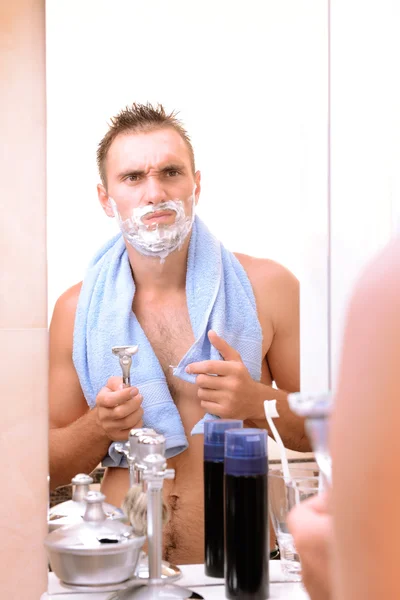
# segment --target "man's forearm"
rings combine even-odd
[[[96,407],[66,427],[50,429],[49,436],[50,476],[50,488],[54,489],[59,486],[69,484],[74,476],[79,473],[89,473],[94,470],[106,454],[111,441],[97,423],[96,418]]]
[[[312,450],[304,428],[304,419],[294,414],[290,409],[287,398],[289,393],[258,382],[256,389],[258,412],[254,418],[245,421],[246,425],[267,429],[270,436],[273,437],[272,433],[265,418],[264,405],[264,400],[277,400],[276,406],[280,417],[274,421],[285,447],[291,450],[302,452],[308,452]]]

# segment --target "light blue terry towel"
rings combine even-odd
[[[88,406],[94,408],[97,394],[111,376],[120,375],[118,359],[112,354],[111,347],[122,345],[139,345],[139,352],[133,357],[131,380],[143,396],[144,426],[153,428],[166,437],[166,454],[168,458],[177,455],[189,446],[179,413],[170,394],[163,370],[145,334],[132,310],[135,287],[124,239],[119,233],[104,245],[90,263],[84,279],[78,303],[74,329],[73,360]],[[210,232],[201,220],[196,216],[193,226],[189,247],[186,286],[188,309],[195,342],[174,370],[174,376],[195,384],[196,376],[185,373],[187,364],[204,360],[221,360],[220,354],[209,342],[207,332],[212,329],[238,351],[252,378],[259,381],[261,376],[262,348],[262,330],[258,319],[254,294],[247,274],[239,262]],[[104,466],[127,466],[126,459],[116,451],[113,442],[103,462]],[[215,417],[207,414],[193,429],[192,434],[202,433],[204,420]]]

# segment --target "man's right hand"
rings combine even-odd
[[[106,386],[102,388],[96,398],[97,414],[97,420],[111,441],[126,441],[129,436],[129,431],[133,428],[141,428],[143,425],[143,410],[141,406],[143,398],[136,387],[129,387],[123,388],[122,377],[111,377],[107,382]]]

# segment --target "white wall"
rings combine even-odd
[[[170,108],[176,108],[192,136],[198,167],[202,172],[203,189],[198,212],[214,232],[232,250],[275,259],[284,264],[302,279],[315,258],[306,243],[310,233],[326,236],[327,100],[327,2],[320,0],[193,1],[177,0],[146,2],[116,0],[47,0],[48,193],[48,245],[49,311],[51,315],[56,298],[68,287],[81,279],[88,261],[98,247],[116,230],[100,209],[96,195],[97,173],[95,161],[96,146],[105,132],[107,120],[123,106],[134,101],[160,101]],[[317,299],[314,293],[314,301],[326,317],[326,298]],[[312,211],[313,206],[322,207],[320,211]],[[315,375],[314,363],[310,377]]]
[[[338,0],[331,3],[331,125],[332,129],[331,156],[332,211],[331,216],[331,326],[332,330],[331,351],[332,382],[334,386],[339,361],[344,320],[350,295],[359,274],[371,257],[387,243],[394,231],[400,231],[400,88],[399,84],[400,30],[400,7],[397,0],[361,1]]]

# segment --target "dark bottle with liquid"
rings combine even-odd
[[[243,426],[243,422],[239,420],[227,420],[217,419],[204,422],[204,523],[205,557],[205,572],[207,576],[223,578],[224,574],[224,451],[225,431],[231,428],[239,428]]]
[[[269,598],[269,557],[268,482],[267,434],[265,430],[257,429],[238,429],[225,432],[225,439],[225,550],[225,594],[228,599],[255,600],[263,600]]]

